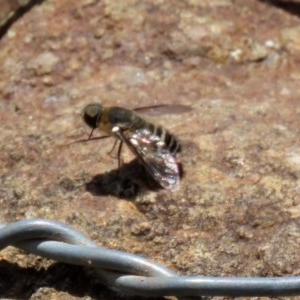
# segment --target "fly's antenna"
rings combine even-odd
[[[103,139],[111,137],[111,136],[108,135],[104,136],[95,137],[91,137],[93,130],[92,131],[88,138],[86,139],[82,139],[74,141],[64,145],[62,145],[62,147],[69,146],[74,144],[87,142],[92,141]]]

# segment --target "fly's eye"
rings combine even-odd
[[[93,128],[97,128],[101,118],[102,114],[102,106],[99,104],[90,104],[86,106],[83,111],[83,117],[84,121],[89,127]]]

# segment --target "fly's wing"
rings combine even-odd
[[[133,132],[126,131],[128,132],[122,132],[123,138],[122,140],[126,143],[131,150],[140,160],[146,169],[150,174],[163,188],[173,190],[178,190],[180,181],[180,173],[178,164],[173,153],[172,155],[169,150],[165,149],[159,145],[160,141],[160,138],[152,133],[147,129],[139,129]]]
[[[151,116],[163,115],[170,114],[180,114],[189,112],[192,110],[191,106],[180,104],[159,104],[157,105],[147,106],[134,108],[133,111],[134,111],[140,114],[143,114]]]

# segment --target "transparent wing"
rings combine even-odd
[[[180,177],[180,172],[178,164],[175,159],[175,155],[170,153],[170,151],[164,148],[160,143],[160,138],[152,133],[147,129],[140,129],[133,132],[122,132],[123,138],[122,140],[126,143],[131,150],[140,160],[146,169],[150,174],[162,187],[166,189],[175,190],[179,189]]]
[[[165,115],[168,114],[180,114],[190,112],[192,109],[192,107],[187,105],[179,104],[160,104],[156,105],[148,106],[134,108],[133,111],[140,113],[138,114],[143,114],[151,116]]]

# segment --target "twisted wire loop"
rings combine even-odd
[[[196,277],[180,276],[163,266],[139,256],[120,251],[107,249],[97,246],[93,241],[83,234],[60,222],[41,219],[19,221],[8,225],[0,225],[0,250],[10,245],[38,255],[43,257],[61,262],[89,267],[95,269],[107,286],[125,295],[151,297],[175,296],[179,297],[194,296],[288,296],[300,295],[300,276],[263,278],[257,277],[208,277],[200,276]]]

